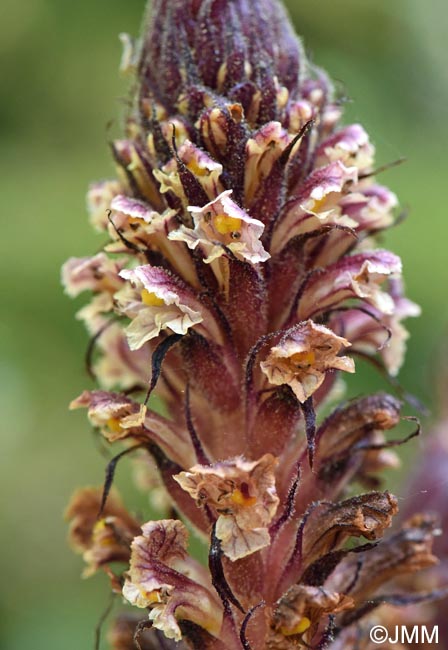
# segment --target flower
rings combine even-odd
[[[328,165],[314,170],[309,176],[297,196],[292,197],[285,204],[274,229],[272,244],[273,251],[278,252],[293,238],[306,232],[319,229],[322,225],[335,224],[350,227],[356,226],[356,221],[344,213],[341,203],[349,197],[348,187],[357,181],[357,170],[354,166],[348,167],[339,161],[334,161]]]
[[[149,265],[144,265],[131,270],[125,269],[121,272],[121,277],[131,282],[131,286],[127,285],[123,290],[115,295],[119,311],[133,319],[126,332],[131,350],[138,349],[146,342],[158,336],[161,330],[168,328],[178,334],[185,334],[189,328],[202,322],[203,318],[201,312],[193,294],[189,294],[188,289],[167,272]]]
[[[173,459],[184,458],[190,458],[192,453],[191,444],[181,429],[164,417],[147,408],[145,404],[138,403],[122,394],[104,391],[85,391],[69,405],[71,409],[87,407],[89,419],[93,426],[98,427],[109,442],[114,442],[134,437],[138,441],[144,440],[148,442],[154,439]]]
[[[358,170],[364,172],[371,169],[374,161],[374,146],[370,143],[368,134],[360,124],[353,124],[338,130],[322,142],[317,149],[317,156],[316,165],[319,166],[336,161],[340,161],[347,166],[355,165]]]
[[[83,558],[87,565],[83,575],[87,578],[103,566],[108,572],[108,565],[117,562],[128,563],[130,556],[130,545],[134,537],[140,531],[140,524],[126,510],[119,496],[115,492],[111,494],[100,518],[99,514],[102,497],[102,489],[90,488],[84,488],[74,494],[66,510],[65,516],[70,522],[69,540],[74,549],[78,552],[83,553]]]
[[[110,260],[104,253],[99,253],[93,257],[77,258],[70,258],[63,266],[61,275],[63,284],[68,295],[74,297],[85,291],[90,290],[94,295],[92,301],[78,312],[77,317],[84,321],[90,332],[95,333],[105,322],[105,315],[109,313],[113,307],[113,295],[123,287],[123,283],[118,274],[122,267],[122,263]]]
[[[342,357],[338,355],[342,348],[351,345],[349,341],[336,335],[329,329],[321,325],[316,325],[313,321],[309,320],[296,326],[283,336],[279,344],[271,349],[269,354],[265,361],[261,362],[260,367],[272,385],[289,385],[299,401],[303,403],[322,385],[327,371],[334,369],[342,370],[351,373],[355,372],[353,360],[348,357]]]
[[[130,569],[123,588],[123,595],[132,604],[142,608],[149,608],[149,617],[154,627],[164,631],[165,635],[178,641],[183,637],[177,620],[181,619],[194,622],[216,636],[220,633],[222,615],[216,598],[211,589],[197,582],[191,577],[195,572],[202,576],[201,568],[188,558],[186,552],[187,530],[180,521],[162,520],[158,522],[149,522],[142,526],[143,535],[135,537],[131,547]]]
[[[293,585],[278,602],[273,618],[273,636],[278,638],[278,644],[283,642],[285,637],[300,637],[311,629],[316,629],[323,617],[329,614],[336,614],[352,607],[352,599],[342,593],[330,592],[319,587],[304,585]]]
[[[302,647],[350,650],[369,647],[369,631],[375,620],[385,621],[393,606],[442,599],[448,591],[436,581],[430,585],[416,572],[434,565],[433,542],[438,533],[438,521],[425,514],[399,518],[397,498],[380,486],[383,469],[399,465],[396,448],[420,434],[418,422],[404,438],[394,432],[401,422],[415,421],[395,377],[403,361],[407,334],[403,319],[418,315],[418,307],[405,296],[400,258],[379,246],[379,235],[397,221],[398,197],[376,180],[375,150],[362,124],[341,125],[342,105],[327,74],[310,63],[278,0],[154,0],[138,42],[124,35],[122,69],[134,78],[122,135],[110,145],[119,178],[92,185],[87,196],[93,226],[104,234],[104,249],[92,257],[69,259],[62,271],[68,295],[92,291],[92,301],[79,312],[92,335],[86,360],[99,387],[83,392],[71,405],[86,408],[89,421],[117,452],[108,463],[103,490],[79,492],[70,504],[71,538],[87,564],[87,574],[104,568],[113,586],[140,614],[120,614],[109,635],[114,649],[131,650],[135,638],[145,650],[154,647],[203,648],[210,650],[291,650]],[[142,526],[110,492],[117,463],[137,454],[138,484],[153,507]],[[403,399],[381,392],[342,402],[341,373],[355,373],[355,354],[373,362]],[[194,531],[202,564],[189,555],[187,525]]]
[[[113,650],[135,650],[135,643],[134,638],[137,638],[142,650],[155,650],[163,643],[162,647],[166,650],[173,650],[186,647],[182,644],[165,638],[161,641],[163,633],[155,628],[150,629],[143,626],[147,622],[144,618],[128,613],[123,613],[116,617],[110,630],[107,639],[110,645]]]
[[[390,295],[394,303],[393,313],[382,313],[378,308],[370,307],[367,312],[349,310],[334,317],[332,325],[336,330],[343,331],[352,342],[356,349],[368,354],[378,350],[390,375],[396,376],[404,360],[406,344],[409,334],[402,322],[405,318],[420,316],[420,307],[404,296],[402,284],[398,278],[390,281]]]
[[[207,506],[217,513],[216,535],[221,542],[221,549],[232,561],[246,556],[270,544],[268,526],[276,512],[279,500],[276,494],[274,469],[277,461],[272,455],[267,454],[257,461],[249,462],[239,458],[209,467],[198,465],[193,467],[187,472],[183,472],[173,478],[202,506]]]
[[[74,409],[82,407],[87,407],[90,420],[94,426],[97,426],[103,429],[107,437],[113,441],[127,435],[129,430],[135,427],[140,428],[143,426],[147,411],[146,406],[138,404],[120,394],[115,394],[102,391],[84,391],[80,396],[71,402],[70,408]]]
[[[264,229],[263,223],[250,217],[230,198],[233,190],[227,190],[201,208],[189,205],[189,210],[193,216],[195,226],[194,230],[182,226],[177,230],[170,233],[169,238],[176,241],[185,241],[189,247],[194,250],[199,244],[206,254],[205,263],[210,263],[228,251],[239,259],[255,264],[266,261],[270,256],[259,241]]]
[[[378,250],[345,257],[312,276],[305,284],[297,312],[303,318],[310,317],[331,309],[336,309],[350,299],[357,299],[374,307],[383,314],[393,314],[395,308],[393,299],[389,293],[381,290],[381,286],[387,279],[399,276],[401,269],[401,261],[397,256],[387,251]]]
[[[96,182],[90,185],[87,197],[87,207],[90,217],[90,221],[93,227],[100,232],[107,230],[109,223],[107,217],[107,210],[111,209],[111,203],[114,197],[118,195],[123,191],[123,187],[119,181],[113,179]]]
[[[160,191],[163,193],[171,191],[174,196],[182,196],[184,204],[188,206],[188,194],[191,189],[188,185],[184,189],[183,179],[185,184],[185,173],[181,174],[183,166],[194,175],[198,184],[203,191],[205,196],[210,199],[216,198],[223,190],[222,183],[220,179],[223,169],[222,165],[218,163],[209,156],[192,142],[187,138],[179,148],[177,152],[177,160],[173,158],[160,170],[155,170],[154,174],[160,183]]]

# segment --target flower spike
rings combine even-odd
[[[217,650],[345,650],[370,649],[368,633],[374,621],[387,622],[389,605],[418,604],[445,593],[443,585],[427,585],[415,572],[434,565],[433,541],[438,532],[438,522],[423,514],[399,521],[397,499],[380,485],[382,470],[399,465],[397,449],[420,434],[420,424],[398,399],[382,392],[342,402],[342,373],[355,374],[354,358],[368,359],[411,406],[415,404],[397,382],[408,336],[403,320],[419,314],[419,308],[405,297],[400,258],[379,246],[379,234],[400,221],[397,196],[375,178],[387,168],[375,164],[375,148],[362,124],[342,124],[342,102],[329,76],[310,62],[279,0],[153,0],[138,41],[124,34],[121,70],[133,78],[130,101],[121,136],[110,144],[118,178],[91,184],[87,201],[91,224],[107,240],[101,251],[90,257],[70,258],[61,270],[68,295],[90,292],[91,298],[78,314],[91,335],[87,358],[89,373],[99,386],[75,398],[71,408],[86,407],[89,420],[109,445],[114,445],[103,490],[78,491],[68,509],[71,542],[83,555],[89,574],[102,569],[109,577],[113,593],[121,593],[136,612],[119,614],[109,636],[113,650],[167,648]],[[139,487],[150,495],[151,519],[144,524],[126,510],[111,486],[119,459],[134,464]],[[202,563],[188,556],[188,529],[194,532]],[[392,432],[404,420],[417,423],[410,435]]]

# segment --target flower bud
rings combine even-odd
[[[185,98],[191,103],[198,88],[205,88],[212,93],[240,100],[247,110],[253,101],[260,102],[257,119],[260,123],[275,119],[278,113],[278,98],[282,93],[292,96],[296,95],[303,58],[301,47],[282,7],[274,0],[262,0],[256,3],[248,0],[154,0],[148,26],[144,33],[139,70],[142,97],[151,97],[163,106],[169,115],[175,113]]]

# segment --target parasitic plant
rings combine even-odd
[[[162,648],[285,650],[295,648],[370,649],[368,630],[373,620],[382,620],[383,603],[402,604],[438,597],[442,592],[400,593],[397,578],[436,563],[430,547],[438,526],[430,516],[414,516],[382,540],[398,510],[396,497],[379,487],[378,473],[398,460],[390,449],[403,441],[388,434],[401,420],[402,401],[384,392],[341,402],[341,373],[355,373],[355,357],[368,358],[393,378],[402,364],[407,333],[401,321],[419,311],[403,294],[400,258],[376,246],[376,235],[396,222],[396,195],[375,180],[374,149],[361,125],[341,126],[341,104],[326,73],[310,64],[281,6],[274,0],[155,0],[138,44],[124,36],[124,65],[135,77],[123,138],[111,143],[118,178],[93,184],[87,196],[92,224],[108,238],[104,250],[91,257],[70,259],[63,268],[63,281],[70,296],[89,289],[93,299],[78,313],[90,332],[89,367],[101,388],[84,392],[71,406],[87,408],[89,420],[119,453],[109,465],[104,489],[82,489],[75,494],[67,510],[72,544],[85,556],[87,575],[103,568],[111,581],[111,589],[135,607],[118,618],[109,636],[115,650]],[[164,514],[148,521],[131,515],[111,487],[117,460],[132,452],[146,488]],[[208,565],[197,562],[188,553],[189,528],[208,545]],[[150,395],[157,395],[164,404],[163,415],[153,409]]]

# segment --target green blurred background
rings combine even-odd
[[[83,356],[88,337],[73,316],[78,306],[63,295],[59,282],[59,267],[68,256],[93,254],[101,243],[88,226],[83,200],[88,181],[114,174],[107,147],[109,120],[116,119],[114,130],[117,134],[126,85],[117,75],[120,52],[118,32],[138,33],[144,0],[26,0],[3,0],[0,12],[0,41],[3,99],[0,106],[2,139],[0,183],[3,209],[1,268],[4,316],[1,326],[1,419],[3,427],[1,463],[1,609],[0,646],[6,650],[82,650],[93,647],[93,629],[109,595],[104,577],[80,580],[81,561],[67,550],[62,512],[72,490],[79,485],[101,483],[105,461],[96,448],[83,413],[68,414],[67,403],[90,383],[83,372]],[[446,106],[448,99],[446,47],[447,4],[442,0],[320,0],[296,2],[289,3],[297,28],[314,60],[344,84],[353,102],[347,105],[348,118],[363,122],[377,146],[379,164],[405,155],[409,162],[382,177],[411,209],[409,221],[386,236],[386,243],[404,258],[408,294],[423,306],[423,317],[408,323],[413,336],[401,378],[406,387],[432,404],[434,368],[448,323],[447,290],[446,155]],[[369,369],[363,371],[355,390],[382,386],[382,381]],[[127,494],[135,492],[122,466],[117,480]]]

